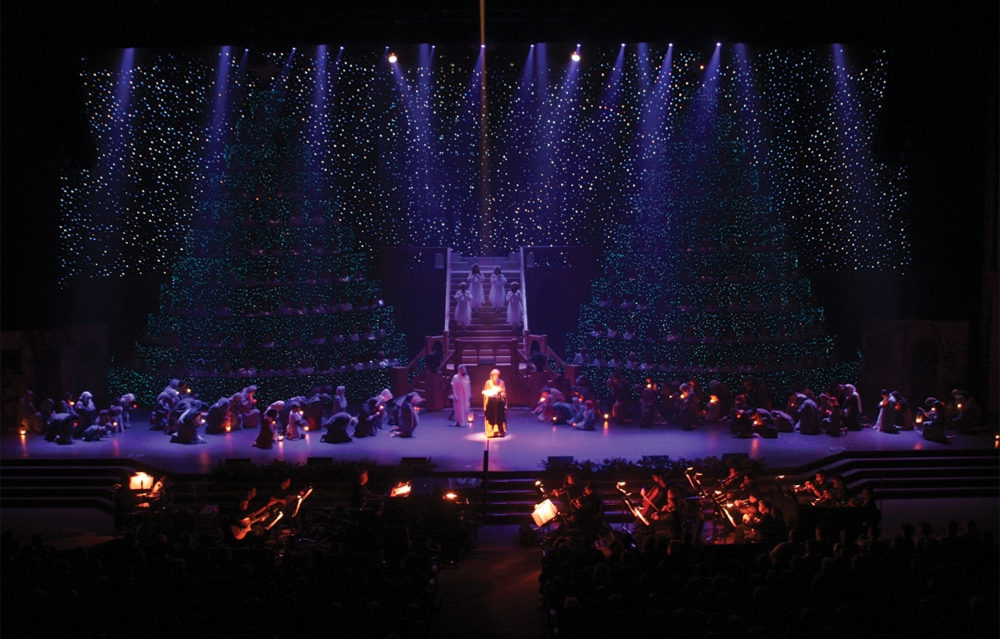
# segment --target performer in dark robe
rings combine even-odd
[[[74,407],[73,395],[69,392],[65,392],[55,412],[58,413],[63,413],[70,414],[75,416],[76,414]]]
[[[795,428],[802,434],[809,435],[816,435],[821,434],[820,422],[816,403],[803,394],[799,393],[795,397],[796,418],[797,420]]]
[[[922,435],[923,439],[944,444],[948,444],[950,440],[947,439],[945,430],[948,420],[943,403],[935,399],[932,402],[930,398],[928,399],[930,410],[930,421],[924,421]]]
[[[66,413],[54,413],[50,418],[47,424],[45,434],[46,441],[54,442],[61,445],[66,445],[74,443],[72,436],[73,431],[77,424],[78,417],[74,414]]]
[[[740,438],[753,438],[753,422],[751,418],[752,410],[737,410],[736,414],[732,421],[731,430],[733,436]]]
[[[271,449],[276,438],[280,425],[278,422],[278,410],[272,407],[267,409],[261,422],[260,432],[251,445],[261,449]]]
[[[506,437],[506,396],[505,383],[500,378],[500,373],[499,369],[493,369],[483,389],[486,430],[487,437]]]
[[[845,395],[842,410],[842,422],[848,431],[858,431],[862,430],[863,411],[860,397],[855,387],[849,383],[844,385]]]
[[[169,420],[171,409],[177,398],[176,394],[172,394],[165,391],[159,394],[150,415],[150,430],[164,430]]]
[[[345,412],[338,412],[322,423],[328,431],[322,436],[321,441],[328,443],[348,443],[352,441],[351,437],[347,434],[347,428],[358,425],[358,419]]]
[[[894,419],[894,424],[898,430],[903,431],[914,430],[915,426],[912,410],[907,400],[898,391],[894,391],[890,394],[890,398],[895,416]]]
[[[755,409],[754,423],[753,432],[763,438],[775,439],[778,438],[778,429],[771,411],[762,408]]]
[[[235,414],[238,420],[238,428],[250,429],[257,428],[260,421],[260,411],[256,406],[256,399],[254,396],[257,390],[256,385],[252,385],[245,388],[234,397],[236,406],[232,406],[232,410]]]
[[[419,413],[417,405],[423,401],[419,394],[412,392],[394,401],[399,409],[398,421],[398,425],[395,431],[399,437],[406,438],[412,437],[414,432],[419,424]]]
[[[196,402],[184,411],[179,417],[177,421],[177,432],[171,439],[171,443],[188,444],[194,444],[205,443],[204,439],[198,435],[198,429],[202,422],[202,411],[205,405],[200,402]]]
[[[842,430],[841,410],[836,397],[829,396],[827,402],[827,406],[825,411],[826,415],[821,419],[821,428],[826,434],[837,437],[841,436]]]
[[[73,432],[73,439],[83,438],[85,432],[95,423],[98,412],[94,403],[90,392],[84,391],[79,397],[74,407],[75,411],[79,418]]]
[[[223,397],[208,409],[206,421],[206,434],[223,434],[227,432],[227,426],[229,423],[229,407],[230,401],[228,397]]]
[[[136,399],[134,394],[129,393],[121,396],[118,398],[117,403],[121,410],[120,417],[120,424],[122,428],[127,429],[131,428],[130,421],[130,415],[131,411],[137,408]]]
[[[333,407],[334,403],[331,397],[326,393],[320,393],[315,395],[310,399],[305,411],[306,420],[308,424],[308,430],[311,432],[322,430],[325,420],[325,413],[328,407]]]
[[[687,431],[691,431],[697,428],[699,420],[699,408],[697,396],[692,392],[687,392],[681,403],[680,414],[680,423],[683,430]],[[685,392],[682,391],[682,397]]]
[[[377,420],[379,420],[379,407],[377,398],[370,398],[361,406],[354,432],[354,438],[372,437],[376,435],[377,429]]]
[[[895,425],[895,412],[893,402],[887,389],[881,389],[881,399],[879,405],[879,413],[874,428],[876,430],[890,434],[898,434],[899,432]]]
[[[41,414],[36,408],[33,402],[33,391],[29,390],[25,390],[23,395],[18,404],[17,410],[16,421],[19,431],[23,433],[38,432],[42,430]]]

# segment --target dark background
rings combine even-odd
[[[866,317],[969,320],[972,369],[981,369],[980,320],[984,298],[984,271],[996,271],[998,3],[966,0],[950,1],[739,2],[728,0],[689,2],[577,2],[487,2],[487,42],[650,42],[701,43],[719,40],[781,46],[816,46],[836,42],[887,49],[890,61],[889,93],[876,137],[879,159],[904,163],[909,169],[908,202],[913,261],[905,278],[893,272],[811,273],[832,328],[849,344],[860,344],[861,320]],[[77,75],[81,56],[114,47],[241,46],[372,43],[479,43],[478,1],[470,0],[365,3],[160,0],[66,2],[17,0],[4,2],[2,26],[2,169],[0,187],[0,311],[3,330],[46,328],[66,323],[107,322],[113,353],[136,339],[147,313],[156,310],[159,277],[87,280],[59,288],[59,168],[65,164],[89,165],[93,158]]]

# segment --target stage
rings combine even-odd
[[[632,425],[609,425],[592,432],[540,423],[528,409],[512,409],[508,415],[508,437],[486,440],[481,410],[472,426],[457,428],[450,423],[447,411],[421,415],[420,425],[411,439],[398,438],[385,429],[374,437],[358,439],[344,444],[321,443],[322,432],[311,433],[301,440],[280,442],[271,450],[260,450],[252,446],[257,430],[236,431],[225,435],[202,435],[207,443],[195,445],[173,444],[163,432],[147,430],[148,412],[139,412],[133,416],[133,427],[124,433],[95,442],[77,441],[66,447],[45,441],[41,435],[5,434],[0,441],[1,459],[78,459],[113,458],[134,459],[174,473],[201,473],[229,458],[246,458],[259,465],[279,459],[292,463],[306,463],[311,456],[353,461],[368,460],[387,465],[399,463],[402,457],[430,457],[438,471],[481,471],[484,451],[488,445],[490,471],[539,471],[548,456],[572,456],[578,461],[618,458],[637,461],[648,455],[667,455],[674,459],[694,459],[743,452],[775,469],[795,467],[846,450],[948,450],[956,448],[992,448],[992,436],[956,436],[951,446],[925,441],[917,430],[891,435],[867,429],[840,437],[781,434],[777,440],[733,438],[727,424],[707,424],[689,433],[676,426],[659,426],[651,430]]]

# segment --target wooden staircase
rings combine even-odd
[[[424,348],[407,364],[390,370],[392,392],[397,396],[410,391],[419,391],[426,401],[425,408],[430,411],[442,410],[449,405],[450,380],[459,365],[466,365],[476,397],[485,384],[491,370],[497,368],[506,384],[508,406],[534,406],[542,388],[552,376],[551,371],[531,372],[530,357],[536,351],[548,359],[554,359],[558,367],[566,364],[548,347],[547,336],[530,334],[529,326],[529,302],[525,282],[524,249],[499,257],[464,257],[445,248],[446,293],[442,334],[425,336]],[[472,264],[478,264],[485,277],[484,290],[485,304],[473,314],[471,326],[459,330],[454,322],[455,294],[471,273]],[[519,282],[523,297],[523,326],[516,330],[507,323],[506,306],[495,308],[487,301],[490,288],[489,276],[498,265],[507,280],[504,293],[509,292],[511,283]],[[437,360],[434,370],[427,369],[425,363]]]
[[[523,331],[511,327],[507,322],[506,305],[496,308],[488,301],[491,287],[489,280],[495,266],[499,266],[507,280],[504,296],[509,292],[511,283],[517,282],[522,286],[520,256],[515,253],[502,257],[463,257],[456,253],[451,253],[450,276],[447,293],[449,302],[447,324],[452,341],[461,340],[463,345],[460,361],[452,360],[450,370],[459,364],[477,366],[510,367],[512,357],[509,348],[494,346],[499,342],[508,341],[514,338],[520,340]],[[471,326],[459,330],[454,320],[456,302],[454,298],[462,282],[466,282],[474,264],[478,264],[485,278],[484,287],[485,305],[473,313]]]

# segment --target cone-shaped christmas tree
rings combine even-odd
[[[266,86],[251,87],[217,171],[209,170],[194,223],[173,266],[172,280],[162,288],[160,314],[149,317],[148,336],[136,345],[136,361],[111,373],[113,391],[135,393],[141,401],[151,402],[172,377],[183,379],[207,402],[254,384],[264,403],[307,393],[316,385],[345,386],[354,401],[371,396],[388,386],[390,362],[402,355],[403,337],[394,333],[393,309],[383,304],[378,283],[366,278],[365,256],[355,250],[349,215],[329,193],[323,171],[313,160],[301,132],[302,121],[284,114],[282,91]]]
[[[715,378],[735,389],[746,378],[761,379],[781,406],[785,390],[802,384],[818,391],[835,381],[857,381],[859,362],[841,362],[808,279],[799,272],[796,252],[789,246],[787,229],[773,210],[760,169],[739,132],[736,119],[725,114],[710,118],[691,117],[678,128],[663,149],[666,160],[654,170],[647,197],[635,199],[637,212],[628,223],[620,224],[605,259],[605,276],[594,281],[592,302],[582,307],[575,344],[588,350],[588,360],[602,362],[602,368],[590,367],[587,372],[596,383],[610,375],[609,363],[622,371],[633,383],[696,379],[705,385]]]

